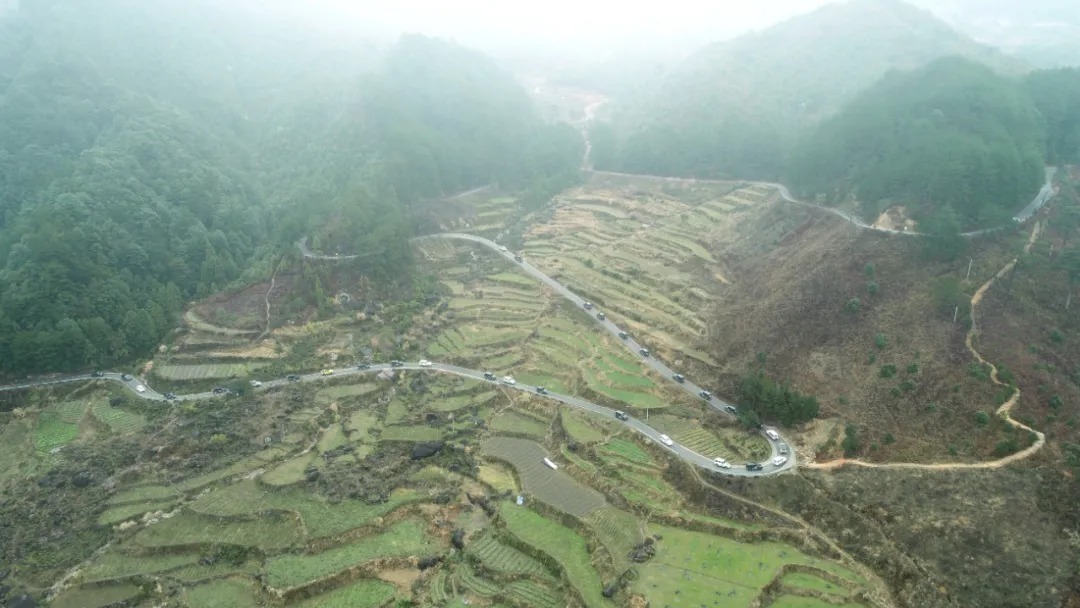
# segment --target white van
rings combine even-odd
[[[546,457],[544,458],[543,459],[543,463],[547,466],[553,470],[557,470],[558,466],[552,461],[548,458]]]
[[[787,457],[783,456],[776,456],[772,462],[773,465],[779,467],[783,465],[787,462]]]
[[[779,439],[779,435],[778,434],[775,430],[771,429],[767,429],[765,432],[766,436],[771,440],[775,441]]]

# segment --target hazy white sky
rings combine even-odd
[[[413,31],[455,39],[462,43],[480,47],[548,44],[561,49],[578,48],[596,50],[651,42],[666,42],[683,39],[692,44],[727,38],[748,30],[762,28],[791,16],[807,12],[834,0],[484,0],[280,0],[303,8],[308,15],[341,27],[346,22],[366,29],[374,27],[384,31]]]

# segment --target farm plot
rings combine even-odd
[[[256,586],[247,580],[226,579],[211,582],[190,588],[184,594],[183,599],[190,608],[256,608],[263,604],[258,600]]]
[[[249,375],[253,372],[267,365],[267,363],[215,363],[213,364],[195,364],[191,365],[173,364],[156,365],[153,370],[154,374],[162,379],[176,381],[184,381],[241,378]]]
[[[598,574],[591,564],[590,555],[584,538],[569,528],[546,519],[529,509],[505,502],[500,505],[500,514],[508,532],[552,557],[562,566],[569,582],[580,592],[588,608],[610,605],[601,595],[602,585]]]
[[[268,584],[279,589],[288,589],[323,578],[377,558],[418,556],[437,550],[437,544],[424,535],[422,522],[416,519],[406,519],[392,526],[378,535],[314,554],[283,555],[269,560],[266,569]]]
[[[633,548],[644,540],[643,527],[636,517],[631,514],[609,505],[605,505],[586,516],[583,521],[593,530],[597,537],[608,550],[617,568],[624,568],[630,566],[627,555]]]
[[[854,576],[838,564],[806,555],[793,547],[777,543],[741,543],[727,538],[663,526],[653,526],[652,531],[661,535],[663,540],[657,543],[657,554],[651,561],[639,567],[639,577],[632,587],[655,605],[747,606],[773,578],[785,564],[802,564],[821,567],[842,576]]]
[[[99,525],[113,525],[142,515],[149,512],[164,511],[168,511],[179,502],[177,498],[172,499],[124,504],[111,507],[102,512],[98,519]]]
[[[567,604],[562,594],[548,587],[539,585],[531,580],[514,581],[506,586],[504,593],[509,596],[523,602],[530,607],[539,608],[561,608]]]
[[[467,553],[473,556],[487,568],[497,572],[506,574],[542,577],[550,576],[546,568],[536,559],[508,545],[501,543],[490,532],[486,531],[467,546]]]
[[[612,459],[618,461],[622,461],[639,466],[651,467],[655,464],[650,455],[635,443],[624,439],[617,438],[613,438],[603,445],[598,450],[599,454],[606,459]]]
[[[135,535],[133,542],[142,547],[151,548],[198,544],[229,544],[253,547],[265,550],[283,549],[301,542],[303,533],[300,523],[293,517],[287,515],[275,516],[263,516],[257,520],[226,521],[189,512],[182,512],[177,515],[160,521],[145,528]]]
[[[499,584],[479,576],[470,568],[468,564],[462,564],[455,569],[451,579],[451,584],[460,589],[465,589],[481,597],[490,597],[500,593],[501,587]]]
[[[168,571],[192,564],[198,561],[200,557],[198,553],[191,553],[156,555],[152,554],[140,555],[125,553],[116,549],[107,552],[96,559],[83,571],[84,581],[92,582]]]
[[[512,409],[503,412],[490,421],[489,427],[496,431],[519,433],[539,438],[546,436],[550,424],[539,420],[535,417]]]
[[[141,592],[140,587],[128,583],[112,585],[87,585],[66,591],[57,596],[50,605],[54,608],[101,608],[119,603],[137,597]]]
[[[767,608],[865,608],[865,604],[855,603],[845,603],[841,605],[813,597],[790,595],[782,595],[769,604]]]
[[[170,487],[159,485],[139,485],[128,487],[117,493],[108,500],[108,504],[120,504],[172,498],[178,496],[177,491]]]
[[[394,586],[382,581],[372,580],[361,580],[347,586],[310,598],[297,605],[297,608],[378,608],[383,606],[395,596]]]
[[[198,563],[171,570],[167,573],[167,577],[174,580],[185,582],[198,582],[234,574],[254,576],[262,570],[262,564],[258,561],[248,561],[240,564],[236,564],[230,561],[219,561],[210,565]]]
[[[326,537],[368,524],[402,506],[419,500],[419,494],[411,490],[397,490],[392,492],[388,502],[370,505],[356,500],[346,500],[333,504],[309,492],[290,488],[278,490],[261,489],[254,480],[246,480],[212,490],[201,496],[188,506],[192,511],[215,516],[232,516],[269,511],[294,511],[301,516],[311,539]]]
[[[571,439],[577,442],[586,444],[593,443],[603,440],[607,435],[592,423],[596,422],[598,426],[602,424],[597,416],[574,410],[564,409],[561,413],[561,421],[564,429]]]
[[[316,401],[327,402],[349,397],[362,396],[380,391],[379,385],[372,383],[362,383],[364,384],[334,386],[321,389],[316,393]]]
[[[35,448],[39,454],[47,454],[56,449],[62,447],[76,438],[80,429],[77,424],[65,422],[59,412],[45,410],[39,414],[34,436]]]
[[[110,406],[107,402],[100,401],[93,404],[91,410],[95,418],[108,426],[114,432],[122,434],[141,431],[147,423],[145,417],[141,415]]]
[[[553,470],[544,465],[543,460],[548,455],[542,446],[532,441],[508,437],[493,437],[484,441],[481,447],[484,452],[509,463],[517,470],[525,489],[537,499],[576,517],[582,517],[606,504],[603,496],[594,490],[581,484],[564,472]]]
[[[846,596],[848,592],[845,588],[833,582],[817,576],[803,572],[788,572],[782,577],[781,581],[784,585],[804,589],[814,590],[836,595]]]
[[[655,428],[671,436],[675,441],[708,458],[722,457],[733,462],[762,460],[771,453],[771,448],[763,437],[740,430],[732,429],[724,429],[717,433],[700,427],[699,421],[663,415],[659,415],[650,419],[650,424]]]
[[[407,441],[411,442],[422,441],[432,441],[440,439],[444,432],[438,428],[428,426],[412,425],[407,426],[403,425],[388,425],[383,428],[380,437],[380,441]]]
[[[260,480],[264,483],[273,486],[283,486],[300,482],[304,477],[305,471],[315,458],[317,452],[313,451],[304,455],[293,458],[275,467],[260,477]]]

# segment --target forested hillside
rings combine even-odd
[[[789,147],[810,127],[833,113],[891,69],[915,69],[945,55],[960,55],[983,61],[1007,73],[1021,73],[1023,65],[958,33],[931,15],[897,0],[858,0],[833,4],[762,31],[703,49],[650,88],[653,96],[638,100],[623,100],[612,124],[598,128],[594,157],[596,168],[662,174],[708,177],[775,178],[782,175]]]
[[[1025,86],[1046,124],[1047,138],[1047,162],[1051,164],[1080,164],[1080,69],[1069,68],[1033,72],[1025,80]]]
[[[791,183],[800,195],[810,198],[820,195],[831,204],[853,196],[859,201],[864,217],[873,219],[890,203],[903,203],[917,220],[944,220],[955,214],[961,227],[985,227],[1002,225],[1037,192],[1043,180],[1044,123],[1030,97],[1017,82],[998,75],[986,67],[961,58],[945,58],[915,71],[889,74],[821,126],[797,150],[791,164]]]
[[[209,2],[140,2],[133,0],[54,0],[26,4],[0,21],[0,313],[0,370],[19,373],[78,368],[118,361],[149,352],[173,326],[183,305],[238,281],[260,278],[277,254],[301,236],[319,232],[342,245],[380,253],[366,261],[375,277],[401,276],[408,266],[409,202],[495,181],[522,188],[573,180],[582,146],[572,129],[545,126],[513,79],[473,52],[436,40],[410,37],[383,55],[361,43],[324,41],[287,24],[253,18]]]

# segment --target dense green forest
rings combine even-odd
[[[887,204],[903,203],[917,220],[955,212],[962,227],[984,227],[1002,225],[1040,188],[1043,178],[1044,124],[1034,103],[1017,82],[998,75],[985,66],[960,58],[944,58],[912,72],[891,73],[861,95],[836,116],[826,121],[798,148],[791,163],[790,180],[797,193],[808,198],[822,194],[827,202],[838,202],[852,195],[859,200],[864,217],[874,219]]]
[[[19,373],[83,368],[117,362],[150,352],[173,327],[184,304],[230,285],[264,278],[274,260],[304,234],[344,248],[379,252],[364,262],[373,276],[390,279],[408,268],[409,203],[492,182],[529,191],[574,181],[582,143],[571,129],[543,125],[524,91],[486,58],[453,44],[419,37],[408,37],[384,54],[361,43],[329,40],[209,2],[110,0],[52,0],[26,4],[0,21],[0,310],[0,370]]]
[[[817,123],[834,113],[891,69],[915,69],[943,56],[958,55],[976,59],[1009,74],[1021,74],[1025,66],[954,31],[931,14],[896,0],[858,0],[830,5],[761,31],[707,47],[682,63],[649,87],[653,94],[621,101],[610,126],[601,127],[593,136],[604,144],[594,149],[594,164],[600,169],[672,175],[724,178],[776,179],[784,174],[789,148]]]
[[[1025,80],[1024,85],[1046,123],[1047,139],[1046,155],[1048,164],[1073,164],[1080,163],[1080,69],[1070,68],[1032,72]]]

